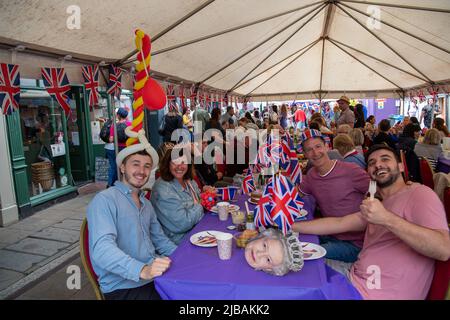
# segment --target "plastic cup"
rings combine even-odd
[[[227,260],[231,258],[232,252],[233,235],[229,233],[220,233],[216,235],[217,244],[219,257],[222,260]]]
[[[217,204],[219,220],[222,221],[227,221],[228,219],[229,203],[227,202],[220,202]]]

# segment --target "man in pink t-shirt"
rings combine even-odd
[[[303,179],[299,186],[299,190],[304,194],[313,195],[320,209],[321,214],[325,217],[342,217],[359,211],[359,207],[365,196],[368,190],[369,182],[369,178],[368,173],[355,164],[330,159],[327,152],[328,148],[323,139],[320,132],[316,130],[306,130],[301,137],[302,144],[304,152],[309,161],[312,163],[313,167]],[[364,233],[362,230],[357,232],[344,232],[328,236],[319,237],[321,244],[327,251],[326,258],[336,260],[347,262],[355,262],[363,245]]]
[[[426,299],[433,277],[435,260],[446,261],[450,258],[450,236],[443,206],[436,194],[426,186],[415,184],[405,184],[401,174],[403,166],[396,152],[386,145],[375,145],[366,154],[369,176],[377,182],[378,192],[383,201],[368,198],[360,205],[360,212],[340,218],[325,218],[303,223],[294,223],[293,230],[297,232],[316,234],[332,234],[341,232],[366,230],[364,244],[357,261],[346,269],[341,264],[339,272],[345,273],[364,299]]]

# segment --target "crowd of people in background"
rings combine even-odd
[[[303,178],[294,184],[302,196],[312,196],[318,204],[312,221],[296,221],[291,227],[295,232],[318,235],[320,243],[326,250],[326,264],[345,276],[365,299],[424,299],[430,286],[435,260],[446,261],[450,255],[448,228],[443,205],[431,189],[421,184],[421,173],[418,165],[419,157],[426,159],[433,168],[442,152],[441,142],[450,135],[444,120],[436,116],[433,108],[424,108],[419,120],[414,116],[406,116],[396,123],[389,119],[376,119],[374,115],[368,115],[366,107],[359,103],[352,105],[349,97],[341,96],[332,107],[329,103],[319,104],[300,103],[272,105],[260,110],[236,110],[232,107],[207,109],[199,104],[192,109],[177,110],[173,108],[165,115],[158,130],[163,142],[156,152],[145,139],[135,146],[125,148],[124,141],[119,141],[120,152],[114,160],[121,172],[121,180],[94,198],[88,209],[88,221],[93,231],[90,236],[93,265],[99,275],[100,288],[107,299],[160,299],[151,279],[166,272],[171,263],[170,255],[183,238],[205,215],[200,199],[202,191],[235,184],[234,178],[243,174],[250,164],[249,154],[250,140],[240,134],[250,130],[278,130],[281,135],[291,135],[295,143],[302,147],[295,150],[309,162],[303,169]],[[234,146],[233,158],[213,151],[214,163],[192,163],[192,159],[205,151],[211,143],[228,144]],[[383,268],[383,288],[377,292],[367,287],[368,267],[378,262]],[[191,141],[182,144],[173,133],[177,129],[186,129],[192,137],[213,128],[220,134],[210,137],[203,134],[199,146]],[[280,270],[280,265],[262,269],[249,263],[255,269],[278,275],[301,269],[300,260],[298,265]],[[157,170],[157,176],[150,195],[145,199],[142,189],[149,179],[152,170]],[[119,109],[116,135],[120,136],[119,130],[126,121],[126,110]],[[375,182],[376,189],[369,199],[367,195],[371,182]],[[238,162],[236,157],[244,149],[245,163]],[[115,134],[110,128],[108,142],[113,143]],[[249,247],[261,245],[258,237]],[[261,237],[268,236],[269,231],[262,231]],[[286,241],[286,237],[280,235],[280,241]],[[406,271],[400,275],[399,268]]]

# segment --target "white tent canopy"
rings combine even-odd
[[[253,100],[317,98],[333,98],[345,93],[353,97],[397,96],[419,88],[439,87],[448,92],[446,85],[450,83],[450,0],[391,0],[357,1],[350,0],[332,1],[296,0],[137,0],[126,2],[119,0],[98,1],[78,0],[77,4],[81,10],[80,29],[70,30],[65,23],[72,14],[65,12],[74,1],[64,0],[12,0],[0,2],[0,44],[5,48],[22,44],[27,50],[15,56],[16,63],[38,61],[27,58],[27,53],[48,53],[73,56],[73,61],[81,60],[93,63],[103,61],[111,63],[120,61],[126,69],[133,64],[134,30],[139,27],[152,37],[152,55],[151,68],[157,78],[177,82],[192,83],[243,96],[251,96]],[[1,61],[9,59],[9,51],[3,50],[0,54]],[[30,74],[39,70],[40,64],[28,68]]]

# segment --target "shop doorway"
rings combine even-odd
[[[84,88],[81,86],[72,86],[71,88],[70,99],[71,113],[67,121],[67,129],[69,149],[70,161],[72,165],[72,174],[75,185],[83,184],[93,179],[93,169],[90,160],[90,149],[92,149],[90,142],[90,129],[88,125],[88,119],[89,111],[85,101]]]

